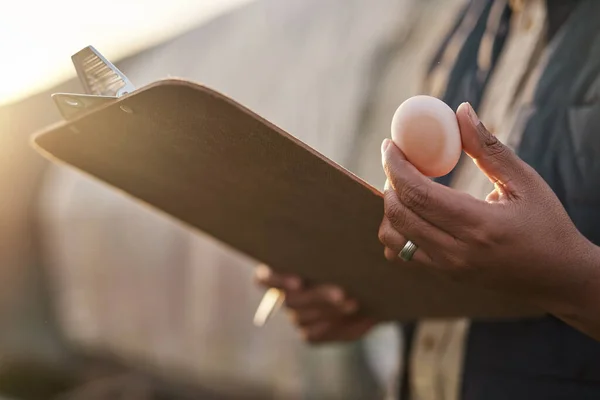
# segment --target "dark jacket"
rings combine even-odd
[[[536,169],[556,193],[579,230],[595,244],[600,245],[600,0],[547,0],[551,35],[556,47],[538,83],[531,110],[518,151],[519,156]],[[548,316],[544,318],[493,322],[473,321],[467,341],[462,392],[462,400],[600,399],[600,344],[553,317]],[[454,110],[461,102],[468,101],[478,108],[489,75],[478,72],[477,54],[487,15],[493,0],[472,0],[461,18],[469,14],[475,3],[487,2],[486,9],[470,34],[451,71],[444,99]],[[495,62],[502,49],[511,13],[507,6],[503,19],[504,29],[499,29],[494,46]],[[411,339],[412,326],[407,326],[406,332],[409,344]],[[448,183],[451,175],[439,179],[443,183]],[[439,61],[434,58],[431,68]]]

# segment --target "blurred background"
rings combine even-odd
[[[393,325],[380,327],[359,343],[311,347],[303,343],[281,312],[260,330],[252,325],[252,317],[263,292],[252,283],[253,261],[220,245],[214,240],[191,231],[75,171],[47,163],[29,147],[30,134],[61,119],[49,95],[55,92],[82,92],[69,56],[90,44],[118,66],[138,88],[164,77],[181,77],[205,84],[235,99],[379,188],[383,186],[379,147],[398,104],[417,92],[424,66],[463,0],[169,0],[39,1],[23,0],[3,5],[0,15],[0,324],[0,398],[15,399],[394,399],[402,340]]]

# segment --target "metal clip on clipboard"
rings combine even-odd
[[[82,94],[64,93],[54,93],[52,97],[58,109],[65,120],[72,120],[84,112],[111,102],[126,94],[135,90],[134,86],[123,73],[103,56],[93,46],[88,46],[72,56],[72,61],[75,67],[79,79],[86,93]],[[257,310],[253,320],[254,324],[259,327],[263,326],[277,309],[281,306],[285,299],[285,295],[279,290],[272,288],[266,292]]]
[[[83,112],[111,102],[122,96],[135,90],[135,87],[123,73],[104,57],[92,46],[88,46],[72,56],[72,61],[75,67],[79,79],[86,94],[60,93],[53,94],[52,97],[57,107],[61,114],[67,121],[75,118]]]

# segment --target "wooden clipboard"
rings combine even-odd
[[[369,312],[384,318],[404,320],[426,317],[463,317],[502,318],[540,315],[540,311],[513,297],[464,286],[432,273],[405,265],[388,263],[376,234],[383,215],[383,200],[380,192],[287,133],[230,99],[210,89],[187,81],[171,79],[157,82],[67,122],[60,123],[34,136],[34,147],[48,158],[68,164],[213,237],[239,251],[280,271],[294,272],[311,281],[337,283],[358,298]]]

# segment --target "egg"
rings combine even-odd
[[[392,117],[391,132],[392,140],[404,154],[409,162],[415,166],[420,172],[429,177],[439,177],[448,174],[457,164],[461,154],[462,148],[460,132],[455,112],[441,100],[430,96],[419,95],[409,98],[400,105]]]

